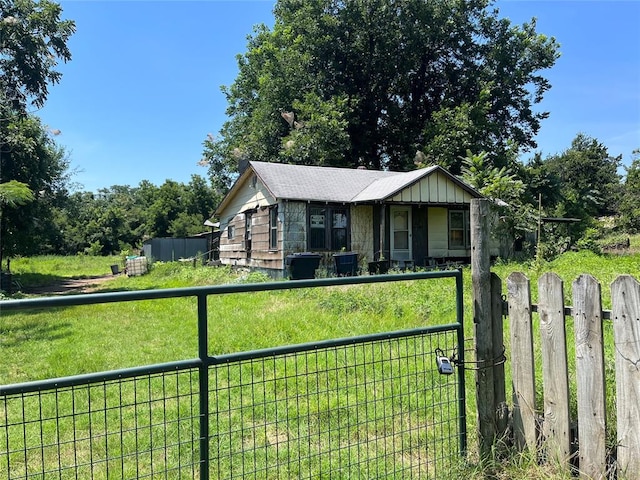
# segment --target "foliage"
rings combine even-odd
[[[202,233],[205,229],[204,222],[211,214],[220,198],[201,176],[193,175],[189,183],[185,184],[169,180],[158,187],[145,180],[136,187],[117,185],[100,190],[95,194],[88,192],[75,192],[67,197],[56,211],[56,225],[59,231],[64,232],[59,252],[69,254],[86,251],[104,255],[113,254],[122,250],[129,250],[140,248],[144,240],[153,237],[179,237]]]
[[[469,148],[488,151],[496,165],[504,165],[511,141],[523,148],[535,147],[534,137],[547,114],[532,111],[551,85],[539,72],[554,65],[559,49],[554,39],[537,33],[535,21],[519,26],[499,17],[498,10],[489,10],[489,0],[465,0],[460,2],[409,0],[358,2],[279,0],[274,8],[275,22],[272,30],[261,24],[249,39],[246,52],[238,57],[239,73],[232,85],[223,89],[227,98],[229,119],[221,129],[219,138],[208,137],[204,144],[204,160],[210,164],[211,180],[229,188],[238,159],[405,170],[412,169],[416,150],[435,162],[459,172],[459,157]],[[282,114],[293,114],[299,129],[282,120]]]
[[[621,161],[621,156],[615,157],[610,156],[606,147],[595,139],[579,133],[572,142],[571,147],[563,153],[551,157],[546,160],[546,165],[550,174],[557,176],[561,183],[561,199],[554,209],[566,216],[579,218],[596,217],[617,212],[620,193],[620,177],[617,172]]]
[[[523,202],[523,193],[525,189],[523,182],[505,166],[499,168],[494,166],[485,151],[475,156],[468,150],[467,155],[462,161],[462,179],[481,193],[493,201],[493,209],[497,212],[499,219],[498,223],[492,227],[493,234],[502,239],[513,242],[516,238],[522,238],[526,232],[532,232],[535,228],[535,212],[530,204]]]
[[[631,233],[640,233],[640,149],[636,149],[632,155],[632,163],[626,168],[626,175],[621,196],[619,210],[620,215],[618,225],[622,229]]]
[[[7,182],[0,184],[0,205],[14,208],[18,206],[23,205],[34,200],[34,196],[33,193],[26,184],[13,180],[12,180]]]
[[[0,256],[22,254],[26,255],[30,254],[55,251],[59,242],[58,230],[54,226],[54,209],[66,195],[70,175],[68,171],[69,161],[65,151],[56,145],[46,128],[37,117],[12,114],[9,119],[0,123],[0,129],[3,135],[0,156],[0,179],[4,182],[16,181],[26,185],[34,194],[34,200],[16,209],[6,209],[3,213],[0,228]]]
[[[60,19],[62,9],[59,4],[48,0],[0,0],[0,75],[0,104],[5,106],[10,105],[11,110],[25,113],[28,101],[37,107],[43,107],[48,94],[48,85],[58,83],[62,74],[55,70],[58,60],[69,61],[72,56],[67,46],[67,41],[75,31],[74,21]]]
[[[57,147],[49,135],[48,129],[35,117],[27,112],[28,106],[43,107],[48,94],[48,85],[57,83],[62,76],[55,68],[59,60],[68,61],[72,57],[66,44],[76,27],[72,21],[60,19],[62,9],[58,4],[47,0],[0,0],[0,183],[19,182],[36,194],[35,200],[18,209],[4,210],[0,223],[0,264],[4,255],[27,254],[56,248],[56,239],[49,235],[52,230],[52,209],[68,179],[68,162],[64,151]]]

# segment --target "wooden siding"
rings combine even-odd
[[[421,203],[462,204],[470,204],[472,196],[469,192],[465,191],[462,187],[440,172],[437,172],[424,178],[412,186],[401,191],[390,199],[391,202],[412,203]]]
[[[263,207],[275,204],[276,202],[265,187],[260,181],[253,182],[250,177],[238,190],[224,210],[219,215],[222,228],[226,225],[230,217],[242,212],[259,207]],[[226,212],[230,214],[227,216]]]
[[[220,260],[223,264],[268,269],[283,269],[283,258],[281,249],[273,250],[269,249],[270,227],[270,208],[264,206],[253,213],[251,219],[251,250],[248,252],[245,237],[245,224],[246,214],[242,213],[235,216],[229,223],[235,230],[233,238],[228,238],[228,226],[222,233],[220,241]],[[282,213],[278,211],[278,245],[282,245]]]
[[[245,218],[244,214],[238,214],[227,219],[226,228],[221,232],[220,245],[220,261],[224,264],[246,266],[246,253],[244,251]],[[234,229],[234,234],[232,238],[228,238],[228,231],[230,227]]]
[[[351,206],[351,251],[359,253],[359,261],[362,265],[366,262],[373,261],[374,243],[374,233],[373,210],[373,206],[369,205]]]

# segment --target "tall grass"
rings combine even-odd
[[[431,423],[441,428],[449,420],[455,425],[455,396],[450,411],[444,414],[442,404],[435,414],[425,406],[437,401],[427,397],[433,392],[455,389],[455,382],[435,390],[433,383],[441,383],[431,364],[432,345],[425,356],[430,366],[421,365],[416,354],[405,353],[401,345],[392,344],[375,349],[382,359],[371,362],[369,350],[356,350],[354,367],[346,369],[346,353],[331,360],[332,351],[322,353],[322,357],[279,362],[267,371],[258,363],[245,365],[229,374],[215,376],[222,386],[216,389],[216,420],[227,418],[212,433],[223,438],[221,448],[230,464],[218,463],[222,473],[238,472],[237,461],[259,471],[283,455],[277,451],[286,447],[289,470],[282,470],[284,478],[296,478],[296,471],[329,471],[332,452],[342,460],[358,459],[358,464],[349,467],[353,475],[368,477],[374,472],[408,471],[423,468],[426,441],[437,454],[438,462],[455,457],[455,450],[445,451],[437,429],[426,431]],[[0,367],[0,384],[105,370],[196,357],[197,347],[195,299],[168,299],[3,314],[0,324],[6,361]],[[455,303],[450,301],[454,287],[453,279],[427,281],[212,296],[209,300],[209,353],[213,355],[450,322],[455,320]],[[100,287],[104,290],[163,288],[230,282],[256,282],[267,278],[258,274],[238,274],[227,270],[171,264],[156,264],[149,275],[134,277],[119,276]],[[135,406],[149,409],[149,425],[135,426],[151,438],[139,444],[137,436],[127,442],[126,449],[133,443],[156,463],[151,444],[162,444],[163,438],[154,439],[156,427],[171,418],[170,424],[179,424],[172,401],[162,404],[162,416],[156,420],[150,406]],[[84,437],[86,428],[102,431],[108,423],[125,424],[131,413],[116,415],[112,421],[109,407],[97,424],[92,423],[96,414],[68,414]],[[134,406],[138,394],[124,394],[116,387],[104,386],[104,392],[88,390],[92,398],[103,396],[106,406],[119,401]],[[300,380],[287,371],[318,368],[318,379]],[[87,401],[77,389],[56,411],[68,411],[68,402],[82,403]],[[118,474],[125,470],[118,444],[112,459]],[[67,453],[64,465],[73,464],[74,454],[85,458],[93,450]],[[148,384],[149,392],[166,389],[159,379]],[[266,378],[264,386],[247,381],[254,373]],[[262,393],[265,398],[256,407],[246,401]],[[32,462],[35,473],[39,468],[36,448]],[[420,406],[410,418],[406,405]],[[407,395],[399,393],[407,386],[418,389]],[[391,461],[399,452],[404,452],[400,464]],[[36,411],[49,403],[33,401]],[[307,445],[305,430],[311,432],[312,443]],[[98,457],[108,447],[98,445]],[[398,355],[405,358],[406,366],[400,366]],[[229,392],[233,388],[241,393],[232,397]],[[365,395],[367,389],[374,392],[373,398]],[[302,465],[290,460],[300,456]],[[47,449],[47,455],[55,455],[55,449]],[[61,435],[66,439],[70,434],[64,429]],[[149,472],[138,465],[139,473]],[[176,443],[173,437],[163,442]],[[448,441],[456,443],[455,434]],[[339,441],[338,449],[331,439]]]
[[[4,358],[0,365],[0,384],[12,383],[197,357],[196,314],[195,299],[170,299],[66,308],[0,315],[0,344]],[[454,282],[450,278],[435,281],[394,283],[215,296],[209,299],[209,336],[210,354],[219,354],[451,322],[455,319]],[[620,256],[600,256],[587,252],[570,252],[553,261],[541,264],[531,263],[500,262],[492,268],[505,282],[510,272],[521,271],[531,279],[533,303],[537,302],[537,280],[544,272],[553,271],[564,279],[566,304],[571,305],[571,282],[582,273],[590,273],[601,282],[605,308],[610,308],[609,284],[621,273],[640,277],[640,255]],[[163,264],[156,262],[148,275],[137,277],[116,276],[98,288],[103,291],[167,288],[240,282],[255,282],[268,280],[264,275],[235,272],[227,268],[194,267],[177,263]],[[106,274],[116,259],[40,257],[36,259],[18,259],[12,262],[12,271],[20,278],[53,281],[59,278]],[[496,478],[563,478],[552,466],[538,467],[535,460],[521,454],[506,465],[498,466]],[[473,337],[470,270],[464,269],[466,337]],[[475,399],[471,387],[467,393],[470,434],[475,430]],[[471,468],[464,474],[472,478],[481,478],[485,471]],[[608,383],[608,389],[610,402],[614,401],[615,383]],[[569,356],[570,368],[574,365],[574,350],[570,344]],[[537,372],[537,389],[542,392],[541,373]],[[469,373],[467,385],[473,386],[474,376]],[[607,338],[611,337],[610,324],[605,324]],[[567,329],[571,336],[572,322],[569,318]],[[504,335],[508,343],[508,324]]]
[[[179,298],[162,300],[104,304],[4,314],[0,317],[0,329],[4,360],[0,365],[0,384],[10,383],[178,360],[197,356],[196,315],[196,298]],[[454,284],[453,278],[435,281],[383,284],[214,296],[209,299],[210,354],[227,353],[443,323],[455,321]],[[100,291],[157,289],[239,282],[266,281],[268,277],[258,274],[234,273],[226,268],[193,267],[175,264],[155,264],[149,275],[135,277],[118,276],[100,286]]]

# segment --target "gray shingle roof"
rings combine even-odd
[[[339,203],[358,203],[383,201],[436,171],[440,171],[475,196],[481,195],[441,167],[437,166],[406,172],[383,171],[328,167],[308,166],[251,161],[248,167],[218,207],[216,213],[220,212],[234,195],[238,186],[249,179],[252,170],[275,199]]]
[[[250,165],[263,183],[277,199],[321,201],[330,202],[351,202],[353,198],[377,180],[406,175],[399,172],[394,172],[328,167],[306,166],[276,163],[258,162],[251,161]]]

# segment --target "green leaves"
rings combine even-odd
[[[280,0],[274,8],[275,22],[272,32],[265,26],[258,27],[248,41],[247,52],[238,58],[239,75],[231,86],[224,89],[227,96],[229,118],[214,144],[205,145],[205,157],[211,164],[211,178],[227,180],[234,154],[251,160],[407,170],[412,168],[416,150],[422,151],[430,161],[460,171],[459,157],[468,149],[489,151],[496,165],[506,165],[512,141],[526,149],[535,146],[533,138],[545,113],[534,113],[532,106],[540,101],[549,84],[538,72],[553,65],[558,54],[556,41],[535,32],[535,22],[518,27],[487,10],[488,1],[409,0],[346,2],[331,0]],[[282,111],[292,112],[305,128],[294,130],[279,116]]]
[[[72,58],[66,44],[71,35],[76,31],[74,21],[60,19],[62,11],[60,5],[49,0],[0,0],[0,75],[0,101],[12,103],[15,109],[24,112],[29,101],[37,107],[44,106],[48,93],[48,85],[57,83],[62,76],[55,68],[58,59],[66,62]]]
[[[0,183],[0,207],[3,205],[14,208],[27,203],[33,201],[35,197],[33,193],[26,184],[13,180],[4,183]]]

